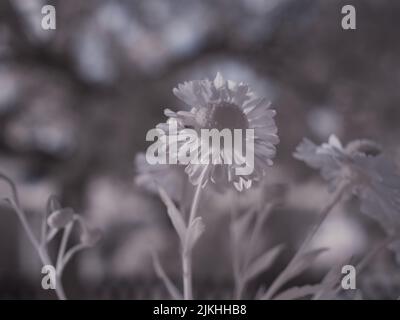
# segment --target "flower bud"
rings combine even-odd
[[[72,221],[74,216],[74,212],[72,208],[64,208],[53,211],[50,215],[47,220],[48,225],[53,228],[61,228],[65,227],[68,223]]]
[[[96,228],[94,229],[85,228],[81,234],[80,236],[80,240],[82,244],[92,247],[93,246],[100,240],[101,236],[101,230]]]
[[[62,209],[62,207],[59,200],[56,195],[52,195],[48,198],[47,205],[47,213],[49,214],[57,210]]]

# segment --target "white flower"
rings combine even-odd
[[[375,220],[390,234],[398,232],[400,228],[400,178],[396,166],[382,154],[380,146],[373,142],[368,140],[356,140],[349,143],[345,148],[335,136],[331,136],[328,142],[318,146],[306,139],[297,147],[294,157],[305,162],[311,167],[320,170],[322,175],[325,180],[329,181],[332,187],[336,188],[340,183],[347,182],[352,194],[357,196],[361,201],[361,211]]]
[[[249,175],[237,174],[236,168],[240,167],[239,163],[243,163],[243,158],[239,159],[242,153],[234,147],[228,150],[233,154],[233,163],[210,164],[188,163],[185,170],[192,184],[198,185],[204,171],[203,186],[210,181],[219,188],[224,189],[233,184],[236,189],[240,191],[251,186],[254,181],[259,181],[265,175],[267,167],[272,165],[272,159],[275,155],[276,151],[275,145],[279,143],[276,126],[274,121],[275,111],[270,108],[270,104],[266,103],[265,99],[257,97],[246,84],[227,81],[218,73],[213,81],[205,80],[185,82],[173,90],[174,94],[190,107],[192,111],[184,111],[174,112],[168,109],[164,113],[171,119],[176,119],[178,123],[178,133],[187,128],[194,129],[197,133],[202,129],[215,129],[220,130],[227,129],[233,132],[236,128],[241,130],[254,129],[254,150],[245,150],[254,153],[254,169]],[[229,148],[223,145],[218,151],[213,148],[209,148],[209,154],[204,156],[212,158],[217,152],[223,155]],[[243,146],[244,146],[248,137],[243,137]],[[160,124],[158,128],[165,128],[165,124]],[[198,146],[200,150],[202,142],[201,138]],[[183,143],[178,146],[178,154]],[[175,139],[170,134],[168,138]]]

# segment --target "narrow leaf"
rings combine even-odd
[[[283,285],[299,275],[305,270],[310,267],[317,257],[324,252],[328,250],[327,248],[321,248],[312,250],[294,259],[284,270],[273,283],[265,294],[260,299],[265,300],[271,299],[276,291],[283,286]]]
[[[307,252],[298,258],[290,269],[286,276],[284,281],[282,282],[286,283],[290,280],[301,274],[301,273],[309,268],[313,264],[317,257],[328,250],[330,250],[327,248],[318,248]]]
[[[168,195],[162,187],[158,186],[159,195],[167,208],[167,211],[170,219],[181,241],[181,243],[184,243],[186,228],[182,215]]]
[[[190,226],[187,234],[186,243],[186,249],[190,251],[191,251],[204,231],[205,230],[205,226],[203,222],[201,217],[196,217],[192,222]]]
[[[341,270],[343,265],[349,264],[350,259],[346,259],[330,268],[330,269],[326,274],[322,281],[322,285],[319,291],[314,294],[312,300],[330,300],[334,299],[338,292],[337,287],[338,283],[340,283],[342,275]]]
[[[284,245],[283,244],[279,244],[264,253],[252,262],[245,272],[245,281],[248,281],[253,278],[265,271],[270,267],[271,267],[279,255],[283,250],[284,249]]]
[[[317,292],[321,290],[322,286],[322,284],[317,284],[315,285],[307,285],[300,287],[293,287],[275,296],[274,300],[293,300],[302,298],[307,297],[307,296],[316,294]]]

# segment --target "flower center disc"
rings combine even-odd
[[[248,121],[245,115],[242,111],[237,105],[227,102],[222,102],[218,103],[210,103],[209,105],[207,118],[205,126],[210,129],[214,128],[219,130],[228,129],[232,130],[237,129],[248,129],[249,125]]]

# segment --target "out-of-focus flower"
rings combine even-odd
[[[136,173],[135,182],[138,186],[142,187],[147,191],[158,194],[158,186],[162,187],[174,201],[181,201],[185,193],[185,182],[187,178],[182,165],[174,165],[160,164],[150,165],[146,160],[144,153],[138,153],[135,158],[135,169]]]
[[[192,184],[198,185],[204,172],[203,184],[211,182],[223,190],[233,184],[236,189],[240,191],[251,186],[254,181],[259,181],[265,174],[267,167],[272,165],[272,159],[276,153],[275,145],[279,143],[279,139],[277,135],[277,128],[274,120],[275,110],[272,110],[264,98],[259,98],[250,89],[248,85],[225,80],[219,72],[214,80],[205,80],[185,82],[173,90],[174,94],[191,108],[191,112],[185,111],[174,112],[168,109],[164,112],[170,119],[176,119],[178,124],[177,134],[188,127],[200,133],[201,129],[215,129],[220,130],[227,129],[232,132],[236,129],[244,131],[248,129],[254,129],[254,150],[247,150],[247,152],[254,152],[254,170],[248,175],[236,174],[235,169],[241,166],[234,160],[231,164],[225,163],[217,164],[189,163],[185,170]],[[207,150],[208,154],[201,156],[206,158],[223,157],[226,152],[232,151],[233,159],[239,158],[242,151],[236,150],[234,145],[230,151],[227,146],[223,145],[216,150],[212,146]],[[202,150],[203,143],[209,143],[200,139],[197,150]],[[167,137],[176,141],[180,139],[171,136]],[[181,146],[186,143],[182,142],[177,151],[179,154]],[[162,129],[166,124],[158,125]],[[246,136],[242,140],[246,144]]]
[[[390,235],[399,232],[400,226],[400,176],[394,163],[385,157],[382,153],[381,147],[374,142],[367,140],[356,140],[349,143],[344,148],[338,138],[332,135],[327,143],[318,146],[306,139],[297,147],[294,157],[305,162],[311,167],[320,170],[324,179],[330,182],[331,186],[335,188],[342,183],[346,183],[352,194],[357,196],[361,201],[361,211],[378,222]]]
[[[375,163],[380,159],[381,150],[380,146],[373,142],[368,140],[356,140],[351,142],[344,148],[336,135],[331,135],[328,142],[318,146],[308,139],[304,139],[298,146],[294,154],[295,158],[303,161],[312,168],[320,170],[322,177],[330,183],[333,190],[343,181],[346,180],[351,181],[353,186],[365,185],[367,174],[365,165]]]

